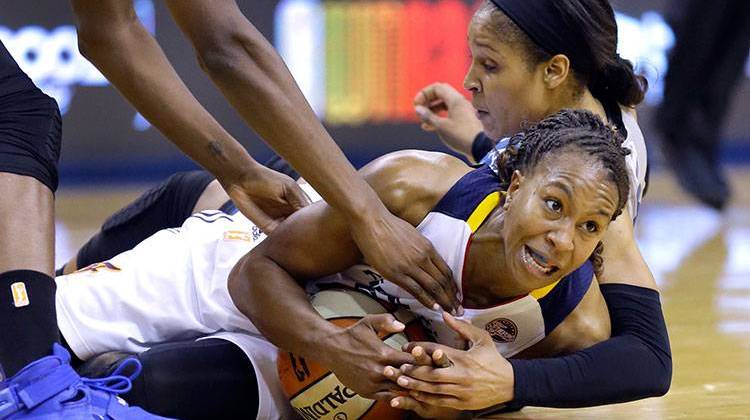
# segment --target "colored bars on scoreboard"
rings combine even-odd
[[[438,81],[450,83],[459,89],[469,64],[466,43],[466,33],[472,9],[468,3],[460,0],[381,0],[357,1],[281,0],[276,11],[276,45],[316,113],[329,123],[342,125],[412,121],[415,117],[412,103],[416,92],[427,84]]]

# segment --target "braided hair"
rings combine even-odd
[[[586,110],[578,110],[564,109],[527,128],[510,138],[507,148],[502,151],[496,151],[492,161],[493,168],[500,180],[501,189],[508,191],[512,175],[517,170],[523,173],[531,173],[538,163],[548,154],[570,149],[584,153],[600,162],[608,174],[608,179],[618,187],[618,204],[612,219],[614,221],[621,213],[629,197],[630,183],[625,158],[631,151],[622,146],[624,137],[593,113]],[[600,241],[590,259],[594,266],[594,270],[597,275],[601,275],[603,246]]]

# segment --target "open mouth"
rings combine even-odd
[[[525,244],[522,253],[522,259],[526,266],[532,271],[544,276],[549,276],[559,271],[559,267],[552,264],[549,264],[546,257]]]

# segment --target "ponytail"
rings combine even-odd
[[[621,57],[618,54],[610,60],[595,74],[591,78],[589,82],[588,87],[594,97],[605,102],[616,102],[623,105],[633,107],[639,104],[644,100],[645,94],[648,88],[648,82],[644,76],[636,74],[632,63],[628,60]]]

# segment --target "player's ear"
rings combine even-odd
[[[506,211],[509,207],[514,195],[516,194],[518,190],[525,180],[525,178],[519,170],[515,170],[512,175],[510,183],[505,195],[505,199],[503,205],[503,207]]]

